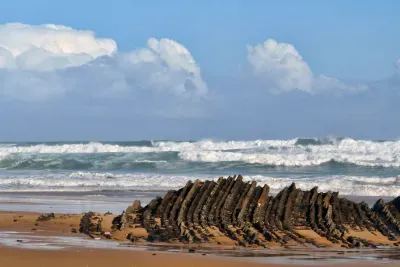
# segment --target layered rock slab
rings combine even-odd
[[[147,241],[152,242],[189,243],[204,243],[225,244],[256,247],[285,246],[295,245],[310,246],[375,247],[379,245],[396,245],[400,235],[400,196],[387,203],[379,199],[371,209],[364,203],[358,203],[339,197],[339,192],[318,192],[317,186],[309,191],[299,189],[293,184],[285,188],[275,196],[269,195],[269,185],[257,186],[256,181],[244,182],[241,175],[225,178],[220,178],[216,181],[188,181],[184,187],[175,191],[169,191],[163,198],[158,197],[143,208],[136,202],[114,220],[114,232],[126,228],[136,228],[141,227],[147,231]],[[379,243],[372,240],[369,236],[379,236]],[[83,224],[89,224],[88,215],[82,219]]]

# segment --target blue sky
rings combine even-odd
[[[14,68],[7,66],[3,69],[4,86],[2,111],[4,119],[13,120],[9,128],[0,134],[1,140],[75,139],[184,139],[217,138],[223,139],[284,138],[333,134],[366,138],[399,138],[400,124],[397,119],[400,110],[395,103],[400,99],[395,62],[400,58],[399,1],[195,1],[92,1],[69,1],[63,5],[50,1],[3,1],[0,24],[17,22],[31,26],[45,24],[64,25],[76,30],[92,30],[96,37],[113,40],[118,48],[118,58],[112,48],[101,57],[69,68],[48,66],[38,74],[32,65]],[[152,37],[159,41],[159,46],[168,49],[177,46],[160,41],[165,38],[181,45],[189,52],[195,64],[179,63],[179,71],[161,54],[156,54],[161,65],[125,67],[115,72],[130,52],[148,48],[148,40]],[[264,42],[269,39],[274,40],[278,51],[291,51],[302,58],[295,57],[295,63],[283,72],[264,52],[271,54]],[[85,89],[92,92],[111,81],[113,92],[99,92],[112,100],[82,93]],[[184,87],[185,97],[190,94],[185,84],[189,78],[196,96],[177,100],[176,93]],[[166,63],[169,75],[162,79],[162,85],[153,83],[153,77]],[[57,97],[37,100],[43,93],[35,95],[35,102],[25,97],[34,93],[35,87]],[[33,130],[24,123],[31,114],[36,114],[29,123],[47,125]],[[302,81],[288,85],[281,82],[289,77],[296,80],[300,74]],[[242,106],[245,111],[239,113],[230,109],[231,104]],[[20,85],[20,79],[28,82],[38,78],[43,79],[38,83]],[[176,128],[160,131],[166,120]],[[113,77],[109,80],[93,83],[99,76]],[[109,125],[124,132],[117,134],[104,125]],[[98,72],[101,64],[108,65],[107,72]],[[140,129],[127,126],[126,122],[138,123]],[[78,128],[82,130],[67,134],[65,129]],[[3,35],[11,33],[15,30],[6,26]],[[71,94],[70,86],[82,89]],[[248,45],[254,48],[251,61]],[[221,133],[222,125],[230,132]],[[134,91],[140,85],[146,89]],[[274,113],[274,118],[268,118],[267,114]],[[22,32],[15,31],[16,35],[24,36]],[[283,44],[288,44],[296,50],[288,48]],[[174,96],[163,93],[173,91]],[[54,93],[56,87],[64,88]],[[10,82],[10,76],[18,78]],[[77,83],[65,85],[72,80]],[[12,50],[6,42],[7,49]]]

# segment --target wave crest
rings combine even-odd
[[[153,191],[177,189],[185,185],[188,180],[198,179],[203,180],[216,180],[215,177],[205,176],[192,176],[142,173],[132,174],[114,174],[94,172],[73,172],[71,173],[64,173],[52,174],[40,173],[33,175],[0,177],[0,192],[41,191],[61,191],[72,192],[76,191],[129,190],[149,190]],[[318,185],[320,191],[338,191],[343,195],[374,196],[396,196],[400,195],[400,176],[392,177],[377,177],[355,176],[335,175],[323,177],[318,177],[308,178],[300,177],[284,178],[259,175],[244,176],[244,181],[256,181],[260,184],[269,184],[271,193],[276,194],[285,187],[294,182],[299,189],[308,190]]]
[[[305,139],[297,138],[289,140],[221,141],[206,140],[195,142],[154,141],[150,142],[144,141],[137,143],[133,142],[120,144],[116,143],[102,143],[96,142],[81,144],[42,144],[28,145],[0,144],[0,168],[26,168],[26,166],[48,168],[70,169],[72,162],[81,169],[95,167],[100,156],[92,156],[102,153],[107,160],[121,159],[127,154],[143,155],[147,154],[149,156],[127,156],[125,164],[160,164],[174,162],[179,159],[188,162],[239,162],[275,166],[316,166],[332,162],[371,167],[400,168],[400,141],[386,141],[382,142],[362,140],[356,140],[348,138],[335,138]],[[50,155],[46,159],[31,155]],[[67,160],[59,155],[70,155]],[[51,165],[46,167],[45,162]],[[173,157],[170,153],[176,153]],[[176,160],[176,155],[180,156]]]

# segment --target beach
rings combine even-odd
[[[268,251],[223,248],[196,248],[195,253],[189,253],[188,247],[169,247],[161,246],[150,247],[142,245],[131,246],[118,244],[114,241],[102,240],[94,240],[85,235],[70,231],[79,228],[80,215],[57,214],[55,219],[50,222],[36,223],[39,213],[23,212],[8,212],[0,212],[0,266],[10,267],[17,266],[85,266],[108,266],[112,265],[145,267],[158,266],[184,267],[189,266],[197,267],[208,266],[289,266],[302,266],[355,266],[359,264],[366,266],[375,266],[379,265],[392,266],[397,266],[400,255],[399,251],[387,250],[370,251],[322,250],[289,250],[281,248],[275,248]]]
[[[113,241],[103,237],[93,238],[79,232],[79,225],[85,209],[90,209],[113,203],[113,197],[108,200],[103,197],[89,201],[78,194],[56,196],[52,195],[42,196],[27,193],[12,198],[3,194],[0,206],[4,209],[0,213],[0,266],[76,266],[108,266],[112,265],[144,267],[161,265],[166,266],[182,267],[191,266],[195,267],[210,266],[318,266],[355,266],[361,264],[365,266],[397,266],[400,259],[400,251],[396,249],[383,247],[378,249],[344,249],[331,244],[322,249],[294,247],[290,249],[277,246],[264,249],[243,248],[226,244],[217,246],[203,245],[185,245],[138,243],[127,241],[124,233],[113,235]],[[103,209],[103,223],[104,231],[111,231],[111,221],[119,213],[109,214],[104,214],[111,207],[106,205]],[[55,212],[54,219],[46,221],[38,221],[39,216],[48,211]],[[115,197],[121,200],[118,210],[133,197],[138,197],[136,192],[131,197],[122,195]],[[369,235],[373,242],[387,242],[383,237]],[[321,244],[330,243],[315,234],[314,238]],[[144,197],[143,201],[150,199],[155,193],[139,194]],[[65,199],[73,200],[76,202],[69,202]],[[22,199],[28,200],[23,203]]]
[[[85,235],[71,231],[79,228],[80,214],[57,214],[56,219],[49,222],[37,223],[36,220],[41,213],[23,212],[8,212],[0,212],[0,265],[5,267],[38,266],[58,266],[62,267],[79,266],[87,267],[94,266],[100,267],[113,265],[135,267],[169,266],[173,267],[234,266],[320,266],[356,266],[360,264],[367,266],[397,266],[400,258],[400,252],[391,250],[366,251],[358,250],[350,251],[335,249],[288,250],[281,248],[275,248],[266,251],[224,248],[196,248],[195,253],[189,253],[188,247],[172,247],[158,246],[152,247],[141,245],[127,245],[121,239],[121,245],[114,241],[102,240],[94,240]]]

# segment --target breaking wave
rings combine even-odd
[[[400,141],[380,141],[356,140],[348,138],[317,138],[305,139],[297,138],[288,140],[223,141],[206,140],[195,142],[151,141],[129,142],[114,142],[102,143],[98,142],[76,143],[41,143],[0,144],[0,168],[7,169],[96,169],[101,166],[112,169],[135,169],[152,165],[182,162],[225,163],[231,164],[234,162],[272,166],[286,166],[290,167],[317,166],[331,163],[355,165],[369,167],[400,168]]]
[[[217,177],[209,176],[191,176],[159,174],[148,174],[140,173],[136,174],[85,172],[66,173],[50,174],[40,173],[28,175],[22,177],[17,175],[0,178],[0,192],[49,191],[63,191],[70,192],[80,191],[84,192],[89,191],[95,191],[112,190],[116,191],[135,190],[152,190],[150,191],[177,189],[185,185],[186,181],[196,179],[205,180],[207,179],[216,180]],[[392,177],[376,177],[332,175],[332,176],[307,178],[301,177],[283,178],[258,175],[243,176],[246,181],[256,181],[260,184],[269,184],[271,193],[277,193],[286,186],[295,182],[297,187],[306,190],[310,189],[317,185],[321,191],[339,191],[343,195],[374,196],[395,196],[400,195],[400,176]]]

